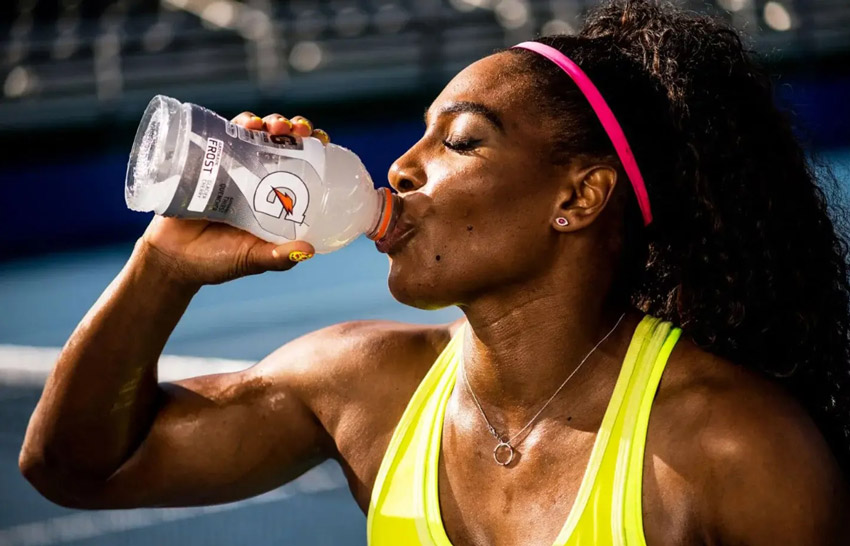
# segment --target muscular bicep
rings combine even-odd
[[[198,377],[171,384],[162,384],[158,411],[148,434],[134,453],[105,484],[96,497],[101,505],[111,507],[195,505],[229,502],[264,492],[293,479],[328,456],[329,441],[326,433],[309,408],[302,402],[288,383],[284,367],[266,362],[241,372]]]
[[[248,370],[232,374],[213,375],[162,385],[158,411],[148,434],[124,464],[95,493],[83,495],[89,507],[172,506],[227,502],[258,494],[289,481],[325,459],[342,457],[340,445],[348,445],[348,464],[367,474],[380,463],[380,453],[371,449],[370,438],[392,430],[405,403],[436,356],[432,336],[445,337],[442,331],[382,321],[358,321],[325,328],[291,341]],[[406,365],[384,366],[398,361]],[[412,365],[422,359],[427,365]]]

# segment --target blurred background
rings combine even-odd
[[[148,100],[159,93],[207,106],[228,118],[242,111],[304,115],[329,132],[333,140],[357,152],[380,185],[391,162],[422,135],[422,111],[456,72],[483,55],[539,34],[576,31],[591,0],[4,0],[0,5],[0,283],[0,545],[71,544],[365,544],[365,519],[349,496],[338,467],[326,463],[283,488],[244,502],[203,508],[91,512],[68,511],[43,500],[18,474],[16,461],[26,423],[57,352],[83,314],[120,269],[151,216],[126,210],[122,182],[135,127]],[[341,251],[312,260],[287,273],[263,275],[201,290],[168,343],[160,371],[165,379],[246,367],[295,336],[343,320],[381,318],[427,323],[445,322],[459,315],[454,309],[425,313],[396,304],[386,289],[386,259],[361,239]],[[850,190],[850,2],[846,0],[715,0],[676,2],[688,8],[725,18],[741,29],[775,77],[777,100],[792,112],[799,136],[810,153],[823,157]]]

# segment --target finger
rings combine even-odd
[[[232,122],[252,130],[263,130],[264,126],[262,119],[251,112],[246,111],[233,118]]]
[[[274,258],[279,262],[286,265],[298,263],[312,258],[315,254],[315,249],[311,244],[303,241],[295,241],[281,245],[274,248],[271,253]]]
[[[301,116],[296,116],[291,119],[293,126],[293,133],[297,135],[302,137],[311,136],[313,130],[313,126],[311,122],[305,118]]]
[[[291,134],[293,127],[292,122],[286,118],[276,113],[264,117],[263,119],[266,129],[270,134],[283,135]]]
[[[314,256],[315,250],[311,244],[301,241],[294,241],[280,245],[275,245],[271,243],[259,245],[252,250],[252,255],[250,259],[254,267],[260,270],[284,271],[290,269],[302,261],[306,261]]]
[[[272,250],[272,255],[281,266],[291,267],[295,264],[312,258],[315,254],[315,249],[311,244],[303,241],[293,241],[295,242],[285,244],[278,246]]]
[[[312,136],[318,139],[325,145],[326,145],[330,142],[330,138],[328,134],[324,130],[320,129],[313,129]]]

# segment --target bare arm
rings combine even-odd
[[[178,506],[229,502],[264,492],[292,480],[308,469],[334,454],[333,440],[300,397],[295,386],[297,369],[313,363],[297,362],[302,348],[312,342],[303,338],[285,345],[292,357],[290,361],[270,357],[246,371],[193,378],[173,384],[163,384],[155,418],[145,438],[123,465],[104,482],[100,483],[88,498],[88,507]]]
[[[156,365],[166,341],[199,287],[269,270],[287,270],[296,264],[287,257],[291,251],[314,252],[308,243],[295,242],[277,247],[233,227],[202,221],[155,217],[125,267],[79,324],[62,351],[29,424],[19,462],[22,472],[44,495],[60,504],[83,507],[127,506],[211,502],[236,498],[281,483],[321,456],[323,431],[311,414],[286,386],[285,365],[273,377],[263,376],[264,365],[242,373],[199,378],[172,385],[158,385]],[[246,113],[234,121],[260,129],[264,123]],[[270,420],[271,411],[286,416],[280,423]]]
[[[113,473],[142,440],[154,417],[158,395],[156,364],[163,346],[196,290],[188,285],[173,282],[166,270],[149,257],[149,252],[140,241],[130,260],[82,320],[63,349],[30,422],[21,455],[21,467],[27,477],[48,496],[54,496],[50,488],[61,483],[52,473],[76,477],[80,482],[104,480]]]
[[[754,429],[751,437],[729,442],[730,451],[723,466],[715,468],[714,525],[721,544],[737,544],[749,546],[777,546],[781,545],[838,546],[846,544],[850,537],[847,485],[826,445],[812,424],[802,429],[798,423],[794,428],[764,432]]]
[[[256,472],[255,480],[272,487],[286,476],[264,476],[260,458],[269,454],[271,444],[285,446],[291,454],[276,453],[275,469],[318,457],[314,446],[322,432],[304,406],[281,385],[285,377],[262,377],[263,364],[244,372],[196,378],[173,385],[157,384],[156,365],[162,348],[197,288],[180,280],[140,241],[131,259],[77,327],[62,352],[29,425],[20,459],[21,470],[45,496],[61,504],[91,507],[189,503],[222,500],[203,497],[203,490],[178,478],[201,480],[213,487],[237,473]],[[274,423],[274,433],[289,433],[283,444],[264,428],[273,426],[268,415],[273,410],[288,416],[284,423]],[[251,475],[239,487],[245,492],[227,491],[218,494],[233,497],[251,493]],[[214,475],[226,467],[232,475]],[[170,492],[160,488],[166,484],[173,488]],[[266,399],[273,389],[275,396]]]

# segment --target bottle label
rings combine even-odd
[[[202,163],[194,193],[187,209],[191,211],[200,212],[204,212],[212,194],[212,191],[216,181],[221,161],[221,157],[224,145],[222,140],[210,137],[207,140],[202,159]]]
[[[322,214],[323,183],[314,161],[319,165],[325,148],[317,141],[305,141],[286,135],[276,139],[261,131],[251,131],[226,121],[206,109],[192,105],[185,166],[171,203],[162,215],[223,221],[246,230],[269,241],[280,243],[302,238],[309,229],[315,214]]]
[[[243,141],[251,144],[278,149],[297,150],[302,150],[303,146],[300,140],[291,135],[271,135],[267,132],[248,129],[244,127],[227,121],[226,130],[227,134],[233,138],[238,138]]]

